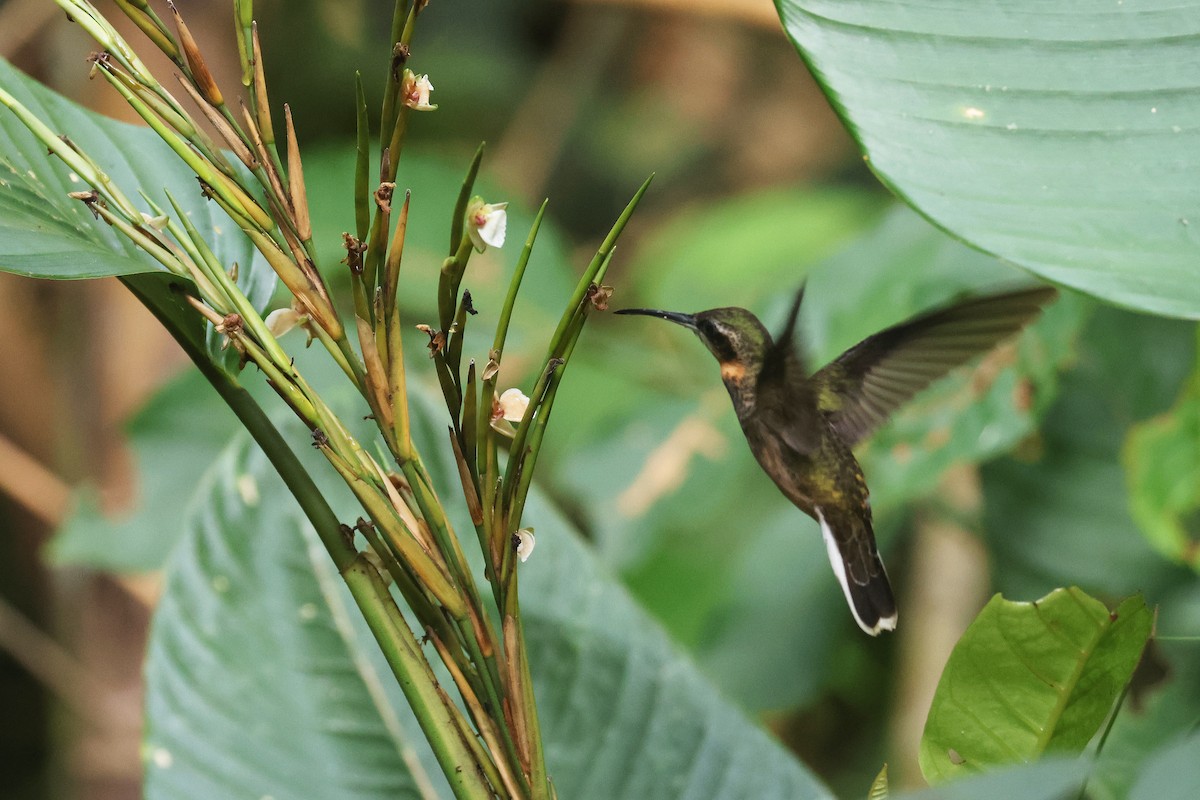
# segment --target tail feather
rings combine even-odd
[[[894,598],[884,566],[878,555],[869,521],[838,515],[831,524],[838,529],[836,533],[819,506],[815,511],[827,549],[832,568],[841,586],[851,611],[858,625],[867,633],[874,636],[885,630],[894,630],[897,623],[897,612]]]

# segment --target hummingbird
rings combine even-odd
[[[970,299],[926,313],[869,336],[811,375],[802,349],[796,342],[795,329],[804,293],[801,285],[780,334],[774,339],[756,316],[742,307],[722,307],[690,314],[650,309],[622,309],[615,313],[654,316],[693,330],[719,363],[721,375],[750,448],[761,467],[793,504],[818,522],[833,570],[859,628],[872,636],[895,629],[898,617],[894,596],[875,541],[867,484],[852,449],[883,424],[890,414],[930,384],[1025,327],[1058,292],[1047,286]]]

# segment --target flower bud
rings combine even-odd
[[[405,68],[401,88],[401,102],[408,108],[419,111],[431,111],[437,109],[437,105],[429,103],[429,96],[434,89],[427,75],[416,76],[411,70]]]
[[[519,529],[513,536],[513,541],[515,552],[522,563],[527,561],[534,549],[535,545],[535,539],[532,529]]]

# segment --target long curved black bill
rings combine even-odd
[[[652,316],[671,321],[693,330],[696,328],[696,321],[693,315],[676,312],[650,309],[621,309],[613,312],[617,314],[638,315]]]

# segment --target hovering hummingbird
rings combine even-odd
[[[874,537],[868,488],[852,448],[885,422],[892,412],[935,380],[1020,330],[1058,293],[1052,288],[1038,288],[972,299],[927,313],[870,336],[812,375],[793,334],[805,289],[800,287],[781,333],[775,340],[752,312],[738,307],[718,308],[691,314],[648,309],[622,309],[615,313],[646,315],[668,320],[693,330],[719,362],[721,374],[750,447],[760,465],[789,500],[819,523],[834,572],[858,625],[871,636],[896,627],[896,603]]]

